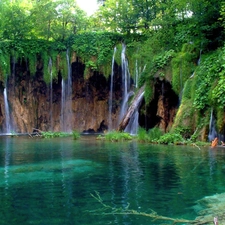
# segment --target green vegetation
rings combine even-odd
[[[49,138],[65,137],[72,136],[74,140],[76,140],[80,138],[80,134],[79,132],[74,130],[73,132],[72,130],[72,134],[67,132],[55,132],[49,131],[43,132],[42,130],[41,135],[41,137],[46,138],[50,139]]]
[[[55,132],[47,131],[45,132],[41,132],[41,136],[44,138],[52,138],[61,137],[65,137],[70,136],[70,134],[65,132]]]
[[[143,128],[139,128],[137,136],[137,140],[141,142],[147,142],[156,143],[163,134],[161,130],[159,128],[155,127],[156,128],[151,129],[148,131],[147,131]]]
[[[128,133],[124,132],[113,131],[109,132],[104,135],[100,135],[96,138],[99,140],[104,140],[114,142],[125,141],[136,140],[139,142],[141,142],[153,144],[163,144],[168,145],[172,144],[177,145],[194,145],[198,147],[199,146],[207,146],[210,144],[206,142],[204,142],[196,141],[198,133],[197,132],[191,135],[189,135],[189,131],[182,128],[163,134],[163,132],[158,128],[156,127],[147,131],[143,128],[139,128],[137,136],[133,136]]]
[[[112,131],[107,133],[103,136],[101,135],[96,139],[101,139],[101,140],[103,139],[109,141],[116,142],[121,141],[125,141],[132,140],[134,137],[128,133],[124,132]]]
[[[100,1],[102,4],[94,15],[88,17],[73,0],[64,1],[58,0],[54,1],[48,0],[35,1],[27,0],[14,1],[4,0],[0,4],[0,79],[3,83],[11,75],[12,61],[27,64],[30,76],[35,76],[38,64],[42,69],[44,81],[49,84],[52,75],[53,79],[57,80],[58,73],[65,77],[67,73],[67,66],[66,55],[68,50],[71,60],[77,60],[85,64],[85,78],[89,78],[94,71],[98,71],[106,76],[110,76],[112,54],[115,46],[117,47],[117,53],[115,59],[118,65],[120,64],[121,47],[122,43],[126,43],[126,56],[129,62],[130,73],[133,77],[138,71],[139,79],[139,87],[146,83],[145,98],[146,106],[152,100],[154,92],[154,83],[156,78],[169,81],[172,85],[173,90],[181,97],[181,104],[171,131],[173,134],[176,129],[186,130],[186,136],[191,137],[195,133],[194,139],[198,139],[202,131],[206,129],[209,120],[209,113],[213,108],[217,121],[217,128],[221,133],[224,129],[225,91],[224,87],[225,83],[224,61],[225,55],[224,37],[225,19],[225,2],[221,0],[198,0],[147,1],[141,0],[110,0]],[[183,142],[179,136],[175,135],[166,137],[160,142]],[[52,60],[52,68],[48,68],[50,59]],[[26,73],[20,73],[21,78]]]
[[[74,140],[76,140],[80,138],[80,133],[79,132],[74,130],[73,132],[72,130],[72,135]]]

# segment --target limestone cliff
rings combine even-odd
[[[9,76],[7,82],[7,93],[11,121],[12,132],[16,132],[23,133],[32,132],[34,128],[44,131],[63,131],[62,126],[62,77],[59,70],[57,78],[51,85],[45,83],[43,78],[42,65],[38,64],[35,75],[30,75],[25,61],[21,60],[15,64],[15,73]],[[108,128],[109,114],[109,107],[108,103],[110,88],[110,75],[108,78],[99,72],[90,70],[88,78],[84,78],[85,65],[78,61],[74,61],[71,65],[72,73],[72,92],[69,98],[71,105],[70,109],[63,118],[65,127],[82,132],[102,132]],[[174,93],[169,82],[156,79],[154,85],[154,97],[152,101],[146,104],[143,102],[140,108],[139,124],[147,129],[158,126],[166,132],[170,128],[176,113],[178,102],[178,98]],[[112,110],[112,119],[113,129],[116,129],[120,121],[118,122],[122,94],[121,81],[121,67],[115,64],[114,69],[114,95]],[[1,102],[0,109],[0,129],[3,134],[5,131],[5,116],[3,91],[6,84],[0,83],[0,90],[1,92],[0,97]]]

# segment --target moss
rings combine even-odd
[[[8,54],[0,54],[0,79],[4,82],[8,75],[10,75],[10,55]]]
[[[216,112],[217,121],[216,119],[216,124],[218,131],[222,133],[224,128],[224,110],[218,107],[216,110],[217,114]]]
[[[149,103],[150,103],[154,96],[154,85],[152,80],[147,80],[146,83],[144,95],[145,101],[147,106]]]
[[[178,94],[180,94],[183,88],[185,83],[189,77],[193,74],[195,66],[196,56],[196,54],[193,48],[195,48],[190,44],[184,44],[182,48],[181,52],[176,53],[175,57],[174,57],[171,62],[172,70],[173,77],[172,75],[172,82],[173,90]]]
[[[34,76],[36,72],[37,59],[36,54],[30,54],[27,56],[29,65],[29,70],[31,75]]]

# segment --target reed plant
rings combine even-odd
[[[41,136],[44,138],[49,138],[64,137],[68,136],[71,134],[64,132],[57,132],[48,131],[44,132],[41,132]]]
[[[119,141],[132,140],[133,138],[134,137],[130,134],[125,132],[111,131],[105,134],[105,140],[111,141],[115,141],[115,142]]]
[[[78,131],[74,130],[73,132],[72,130],[72,135],[74,140],[76,140],[80,138],[80,133]]]

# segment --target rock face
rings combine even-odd
[[[61,84],[62,78],[59,73],[57,80],[54,80],[52,87],[52,91],[50,84],[46,84],[43,79],[42,66],[38,67],[35,76],[30,76],[29,72],[26,69],[25,62],[20,62],[16,64],[16,69],[15,76],[10,76],[7,82],[7,86],[8,102],[10,110],[10,114],[12,131],[22,133],[32,132],[34,128],[44,131],[62,131],[61,124],[61,103],[62,91]],[[109,84],[106,78],[101,74],[97,72],[92,72],[91,76],[87,79],[84,79],[84,72],[85,66],[77,61],[72,64],[72,93],[70,99],[71,103],[71,110],[67,114],[65,119],[66,123],[65,126],[69,125],[72,130],[93,132],[102,132],[107,129],[108,113]],[[1,132],[4,133],[5,127],[5,116],[3,91],[5,86],[2,82],[1,87],[1,93],[0,97],[1,101],[0,116],[0,124]],[[118,112],[119,108],[114,110],[114,118]]]
[[[57,79],[54,79],[52,85],[45,83],[43,79],[42,65],[38,63],[36,74],[32,76],[28,71],[26,62],[22,60],[15,64],[15,72],[8,77],[7,85],[0,83],[0,132],[5,133],[6,127],[5,123],[6,113],[4,107],[5,106],[3,92],[5,86],[7,86],[8,102],[10,114],[11,132],[26,133],[31,133],[35,128],[44,131],[63,131],[62,126],[62,77],[59,72]],[[110,77],[108,78],[96,71],[91,71],[87,79],[84,78],[85,65],[77,61],[71,63],[72,75],[72,92],[69,100],[71,104],[70,110],[63,117],[65,127],[70,127],[71,131],[76,130],[80,132],[103,132],[108,129],[109,113],[109,104],[108,104],[110,88]],[[163,82],[157,79],[155,82],[155,91],[154,98],[147,108],[144,103],[140,108],[140,115],[139,122],[141,126],[148,129],[157,126],[166,131],[172,125],[175,114],[178,101],[178,97],[174,93],[169,82]],[[121,69],[118,65],[114,65],[114,89],[112,111],[112,119],[113,129],[117,129],[120,121],[118,121],[122,95],[121,76]]]
[[[162,131],[167,132],[169,131],[173,124],[179,104],[179,98],[172,89],[172,87],[170,83],[166,80],[161,80],[157,77],[154,82],[154,96],[151,102],[147,104],[143,103],[141,107],[140,112],[139,124],[147,129],[147,130],[152,128],[156,126],[160,128]]]

